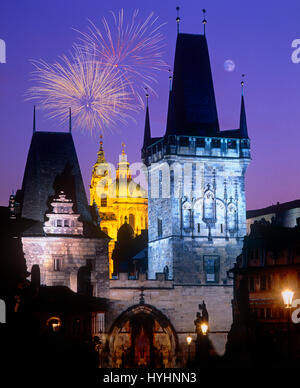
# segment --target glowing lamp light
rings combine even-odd
[[[192,337],[191,336],[187,336],[186,339],[188,345],[190,345],[192,341]]]
[[[207,335],[208,329],[208,324],[204,322],[204,323],[201,324],[201,330],[203,335]]]
[[[282,292],[283,301],[285,305],[286,308],[291,308],[292,304],[293,296],[294,296],[294,292],[288,289],[287,289]]]

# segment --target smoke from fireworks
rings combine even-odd
[[[59,62],[52,64],[48,64],[42,60],[38,61],[32,61],[35,68],[33,72],[33,80],[37,82],[37,85],[30,88],[27,93],[27,100],[37,100],[42,108],[47,109],[51,118],[57,118],[62,122],[67,120],[67,114],[69,107],[71,108],[73,121],[78,128],[92,130],[97,129],[103,132],[104,128],[119,122],[125,123],[130,116],[127,112],[138,109],[132,103],[132,98],[126,90],[122,76],[111,67],[100,63],[96,60],[94,55],[74,46],[74,51],[70,59],[66,56],[62,56]]]
[[[156,94],[153,88],[153,84],[157,82],[156,77],[157,72],[163,70],[167,70],[168,66],[163,59],[164,54],[163,50],[165,38],[160,28],[165,24],[158,24],[158,19],[152,12],[144,21],[138,20],[138,15],[139,11],[135,10],[130,21],[126,23],[123,8],[117,15],[111,11],[112,21],[111,25],[106,18],[102,18],[102,25],[98,28],[91,22],[87,33],[81,32],[81,40],[86,48],[97,54],[100,60],[110,66],[114,67],[118,72],[122,74],[138,103],[143,106],[144,95],[141,96],[142,89],[146,88],[151,92]]]

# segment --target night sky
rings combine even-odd
[[[51,63],[57,60],[60,55],[68,52],[79,34],[73,29],[86,30],[90,18],[96,25],[111,10],[118,12],[122,6],[126,14],[131,16],[134,8],[140,8],[140,15],[144,20],[152,10],[167,25],[163,28],[167,41],[165,60],[173,66],[176,37],[176,5],[181,7],[181,32],[192,33],[202,33],[202,7],[207,9],[207,35],[221,130],[238,128],[239,123],[241,74],[245,73],[245,98],[249,135],[251,139],[252,159],[246,177],[247,208],[251,209],[300,198],[300,154],[299,150],[300,130],[299,118],[300,104],[300,64],[294,64],[291,59],[292,49],[291,44],[294,39],[300,38],[300,0],[290,0],[283,3],[271,1],[210,0],[201,1],[191,0],[187,1],[159,0],[148,1],[126,0],[112,0],[108,1],[92,0],[81,1],[77,0],[2,0],[0,8],[0,38],[6,41],[7,49],[7,63],[0,65],[0,164],[0,205],[7,205],[10,192],[21,187],[26,158],[32,134],[32,102],[24,102],[24,92],[32,84],[29,80],[33,68],[28,59],[42,59]],[[127,126],[119,126],[105,136],[104,143],[107,159],[116,163],[124,140],[130,163],[140,161],[140,150],[142,143],[144,123],[144,111],[135,115],[136,123],[130,121]],[[158,75],[157,97],[149,100],[152,136],[162,136],[165,132],[168,97],[168,74],[163,72]],[[92,169],[98,148],[98,138],[74,129],[73,135],[87,192]],[[67,125],[63,127],[53,120],[46,119],[44,111],[37,111],[37,130],[56,131],[67,131]],[[229,59],[233,60],[237,66],[233,72],[224,71],[224,62]]]

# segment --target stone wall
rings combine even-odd
[[[30,272],[33,264],[38,264],[40,268],[41,278],[41,283],[49,286],[62,285],[69,287],[76,292],[77,290],[77,275],[79,268],[86,265],[89,259],[93,264],[93,269],[91,275],[91,280],[94,287],[94,296],[105,297],[107,294],[109,282],[108,277],[108,240],[104,239],[94,239],[78,237],[48,237],[22,237],[22,244],[28,270]],[[60,270],[54,270],[54,259],[60,259]]]
[[[226,271],[230,269],[241,251],[243,238],[246,234],[246,210],[245,187],[244,181],[248,160],[221,158],[211,159],[195,157],[194,158],[180,157],[180,164],[177,157],[170,157],[168,161],[174,173],[174,178],[166,170],[167,163],[163,160],[153,164],[149,167],[149,204],[148,210],[149,220],[149,253],[148,274],[150,279],[154,279],[156,272],[161,272],[166,265],[169,267],[170,278],[174,278],[176,282],[199,282],[203,276],[203,256],[208,254],[219,255],[223,280],[226,275]],[[205,193],[210,189],[214,197],[215,221],[209,225],[205,219]],[[158,218],[162,223],[162,234],[158,234]],[[231,206],[233,210],[233,225],[229,214]],[[154,190],[153,185],[160,186]],[[186,222],[186,214],[190,217]],[[150,197],[153,193],[157,197]],[[177,167],[172,167],[174,163]]]
[[[195,327],[194,322],[198,310],[198,306],[204,299],[209,314],[210,338],[216,351],[220,355],[224,353],[227,339],[227,334],[230,329],[232,321],[232,315],[231,302],[233,289],[231,285],[223,285],[212,287],[204,285],[193,286],[181,285],[175,285],[172,280],[165,280],[164,274],[158,274],[158,279],[154,280],[148,280],[140,275],[139,280],[128,280],[127,274],[120,274],[120,279],[116,280],[110,280],[109,298],[110,302],[110,307],[106,317],[106,331],[108,332],[112,329],[114,322],[123,311],[140,302],[141,287],[145,288],[144,293],[145,304],[153,306],[164,314],[172,324],[176,332],[179,343],[179,358],[181,365],[185,365],[187,354],[187,350],[186,337],[191,334],[195,339]]]

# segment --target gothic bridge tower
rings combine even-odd
[[[231,281],[226,274],[241,251],[243,238],[246,232],[245,172],[250,161],[250,141],[248,137],[244,100],[242,94],[239,129],[220,131],[207,43],[205,35],[196,35],[179,33],[177,37],[173,79],[170,91],[167,123],[165,135],[159,138],[152,138],[150,132],[149,113],[147,108],[142,158],[148,169],[148,220],[149,228],[148,275],[149,279],[155,279],[157,273],[166,272],[175,284],[215,286],[225,285],[229,286]]]

